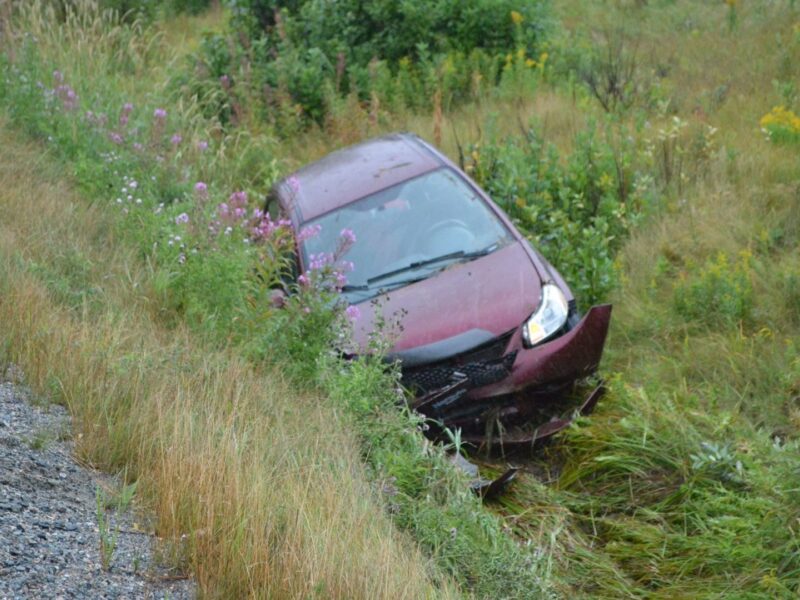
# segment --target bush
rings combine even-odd
[[[300,109],[304,118],[322,123],[330,107],[330,94],[347,95],[353,93],[364,102],[376,96],[383,105],[429,109],[437,91],[446,105],[469,96],[478,80],[495,86],[500,80],[502,62],[506,56],[523,56],[523,61],[540,56],[550,19],[545,1],[523,2],[516,0],[437,0],[430,2],[399,0],[341,0],[334,3],[321,0],[238,0],[232,3],[231,35],[210,35],[195,58],[191,77],[184,74],[178,80],[191,93],[197,93],[212,114],[216,110],[223,122],[231,122],[229,106],[220,100],[220,78],[227,77],[233,81],[222,96],[230,96],[231,88],[252,106],[261,105],[271,119],[288,103]]]
[[[749,320],[753,308],[754,292],[750,277],[750,253],[744,250],[733,264],[724,253],[720,253],[714,258],[709,260],[690,278],[685,274],[681,274],[681,280],[675,285],[674,304],[677,313],[686,319],[709,325],[718,325],[735,326]]]
[[[231,2],[233,14],[232,23],[235,30],[245,33],[253,41],[266,37],[270,46],[277,47],[279,40],[289,40],[295,45],[319,49],[333,61],[340,52],[345,54],[349,63],[365,67],[374,57],[395,63],[405,57],[419,60],[421,52],[442,53],[458,51],[467,53],[478,47],[496,53],[506,53],[521,44],[530,50],[540,47],[547,25],[545,1],[523,2],[519,0],[436,0],[429,1],[379,0],[340,0],[334,3],[323,0],[236,0]]]
[[[524,146],[512,139],[501,144],[475,145],[468,148],[465,168],[490,194],[549,261],[555,264],[570,285],[578,301],[585,306],[606,298],[616,281],[614,257],[643,208],[643,199],[634,190],[633,149],[628,146],[624,135],[619,136],[620,146],[616,148],[602,140],[595,127],[577,137],[574,154],[562,161],[553,147],[546,144],[530,129]]]

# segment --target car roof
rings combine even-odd
[[[391,186],[443,166],[446,162],[435,150],[415,135],[407,133],[394,133],[344,148],[302,168],[280,182],[277,189],[285,207],[294,213],[298,223],[306,222],[337,208]]]

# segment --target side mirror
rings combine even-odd
[[[270,304],[275,308],[280,309],[284,307],[286,303],[287,297],[287,293],[282,289],[278,288],[270,290]]]

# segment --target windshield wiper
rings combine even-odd
[[[499,246],[496,242],[488,247],[483,249],[471,252],[460,250],[432,258],[413,262],[403,267],[369,278],[366,282],[368,286],[382,280],[404,272],[410,271],[437,263],[442,261],[454,259],[472,259],[487,255],[492,252]]]
[[[380,288],[366,284],[348,284],[341,288],[341,291],[346,293],[350,292],[367,291],[375,289],[386,289],[389,287],[396,287],[413,283],[424,280],[428,276],[415,276],[417,277],[412,277],[389,282]]]
[[[345,284],[341,289],[342,292],[361,291],[365,291],[370,289],[370,286],[365,284]]]

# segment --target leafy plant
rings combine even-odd
[[[638,42],[634,39],[622,28],[604,29],[598,36],[597,45],[580,68],[579,76],[606,112],[613,112],[619,109],[627,109],[646,93],[648,83],[641,70],[637,56]]]
[[[429,109],[437,92],[445,103],[456,102],[476,91],[475,80],[494,87],[500,80],[500,65],[505,56],[522,52],[524,62],[540,56],[550,24],[547,3],[512,0],[476,0],[468,3],[445,0],[430,2],[399,0],[362,1],[344,0],[334,3],[317,0],[278,1],[274,0],[251,0],[234,3],[231,22],[234,33],[210,35],[194,58],[191,74],[183,73],[176,77],[176,84],[200,94],[207,112],[218,114],[223,122],[236,124],[232,118],[233,96],[258,109],[259,117],[278,124],[298,108],[304,119],[323,123],[337,97],[354,94],[362,101],[370,101],[375,96],[387,105]]]
[[[701,442],[701,452],[691,455],[692,469],[696,472],[719,480],[724,483],[739,486],[744,485],[744,468],[742,462],[736,458],[735,454],[731,449],[730,445],[707,442]]]
[[[791,144],[800,143],[800,118],[791,110],[782,105],[775,107],[760,119],[760,125],[770,141],[777,143],[787,143]]]
[[[677,312],[684,318],[709,325],[735,326],[749,319],[753,310],[754,294],[750,271],[750,253],[745,251],[740,254],[737,261],[732,263],[725,253],[719,253],[713,258],[709,260],[691,276],[682,273],[674,291],[674,305]]]
[[[634,186],[633,149],[622,135],[618,139],[619,146],[615,147],[604,141],[595,127],[577,136],[574,154],[562,161],[553,147],[545,144],[533,129],[528,129],[525,144],[510,139],[502,144],[475,144],[467,149],[465,168],[492,196],[550,262],[556,265],[567,280],[579,301],[587,306],[605,298],[616,282],[614,256],[644,207],[644,199]]]
[[[106,571],[110,570],[114,554],[117,544],[118,531],[112,528],[106,509],[108,498],[99,486],[96,489],[96,517],[98,526],[100,547],[99,548],[102,568]]]

